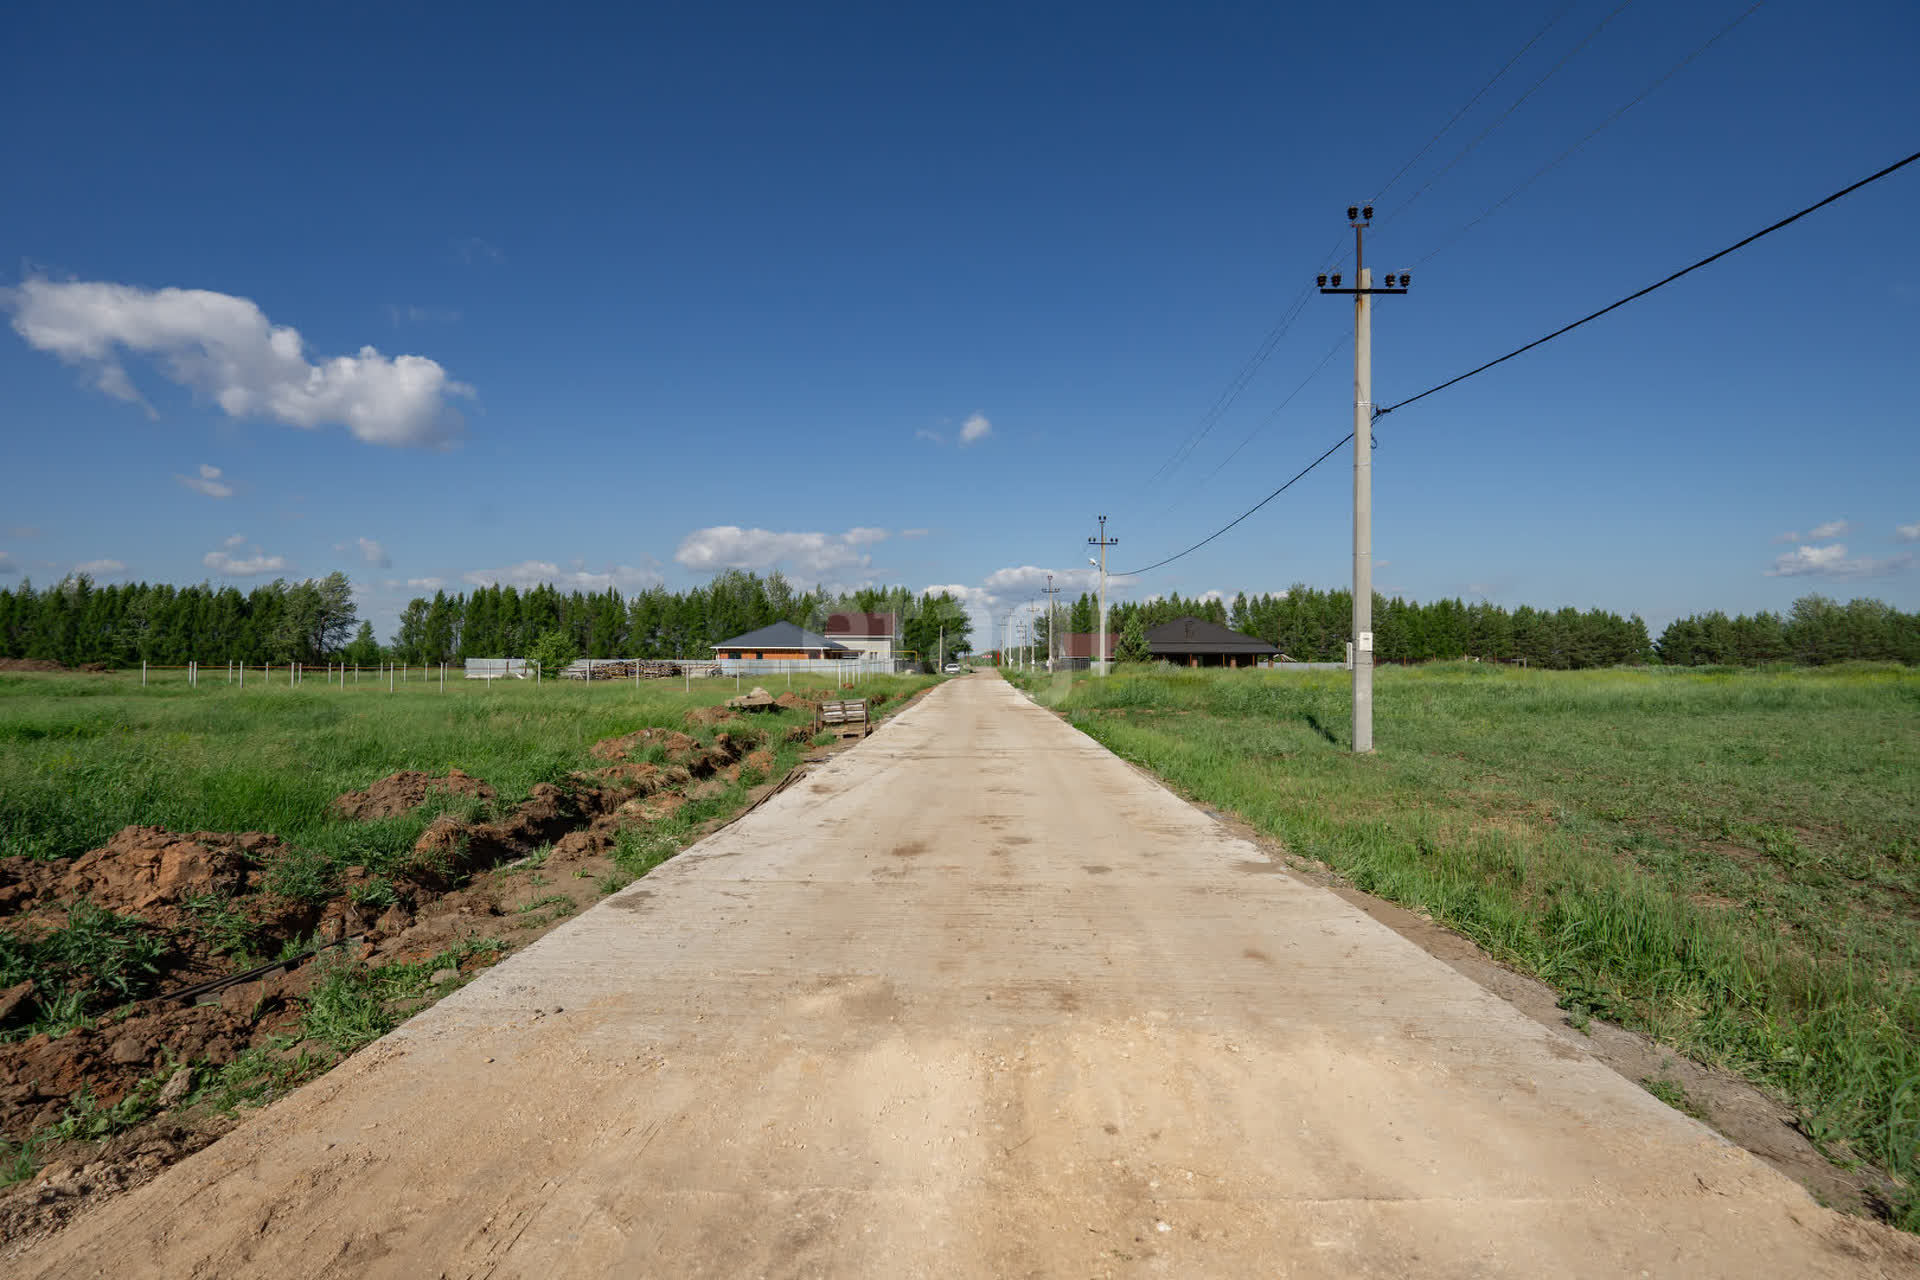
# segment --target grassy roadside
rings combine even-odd
[[[1428,914],[1560,991],[1572,1021],[1604,1016],[1746,1076],[1790,1102],[1804,1131],[1836,1162],[1872,1161],[1903,1187],[1890,1216],[1911,1231],[1920,1225],[1920,773],[1920,674],[1903,670],[1534,672],[1450,664],[1378,673],[1375,756],[1356,760],[1347,750],[1349,718],[1344,674],[1162,672],[1019,682],[1101,742],[1195,798],[1237,813],[1299,855],[1320,860],[1360,888]]]
[[[430,686],[409,690],[149,688],[106,677],[0,676],[0,854],[20,860],[0,863],[0,993],[30,987],[28,1004],[0,1011],[0,1188],[34,1177],[59,1152],[87,1150],[89,1178],[114,1157],[98,1153],[197,1114],[202,1121],[267,1101],[314,1077],[570,914],[639,877],[736,815],[807,755],[805,705],[718,722],[686,714],[734,695],[734,682],[508,686],[443,695]],[[242,896],[191,896],[149,912],[114,912],[82,898],[5,903],[26,871],[96,848],[129,823],[189,831],[270,833],[262,879]],[[431,898],[408,878],[424,864],[415,841],[440,816],[472,823],[503,818],[544,782],[588,783],[609,761],[592,753],[594,743],[651,729],[661,734],[630,758],[635,767],[661,771],[663,804],[613,814],[599,850],[542,845],[517,863],[444,876]],[[329,951],[294,973],[250,983],[216,1007],[132,1004],[195,979],[304,953],[316,939],[267,934],[262,902],[351,903],[378,945]],[[495,799],[438,794],[399,817],[354,821],[333,811],[333,798],[403,768],[441,774],[456,767],[497,787]],[[861,682],[860,696],[885,696],[875,715],[883,720],[938,677],[880,677]],[[674,764],[703,755],[724,734],[734,741],[729,768],[692,772]],[[0,1236],[41,1218],[0,1201]],[[147,1144],[175,1159],[207,1136]],[[140,1042],[138,1060],[106,1057],[122,1039]],[[795,693],[826,690],[826,680],[795,681]],[[59,1193],[78,1198],[95,1185],[84,1180]],[[177,1045],[221,1044],[212,1057]]]

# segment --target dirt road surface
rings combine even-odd
[[[5,1266],[11,1276],[532,1277],[575,1276],[1843,1276],[1913,1273],[1911,1240],[1819,1208],[1799,1187],[1620,1077],[1330,893],[1307,885],[992,676],[951,682],[738,823],[536,944],[198,1155]]]

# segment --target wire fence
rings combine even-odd
[[[747,679],[773,678],[792,688],[796,675],[805,683],[821,683],[808,677],[830,676],[829,683],[848,688],[863,680],[917,669],[914,662],[890,659],[846,660],[632,659],[581,659],[559,673],[544,673],[537,662],[523,659],[476,659],[440,664],[259,663],[241,662],[165,664],[142,662],[137,671],[140,687],[201,686],[264,690],[316,688],[392,692],[430,690],[443,693],[463,686],[489,688],[497,681],[537,686],[556,681],[571,684],[630,684],[636,687],[667,680],[690,692],[693,682],[731,681],[739,690]],[[115,673],[132,679],[134,668]]]

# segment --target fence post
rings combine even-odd
[[[147,687],[147,660],[143,658],[142,665],[142,687]]]
[[[395,687],[395,668],[393,664],[388,664],[389,682],[389,689],[390,693],[394,691]]]
[[[445,682],[446,668],[447,664],[444,662],[440,664],[440,692],[445,693]]]

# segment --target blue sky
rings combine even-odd
[[[383,636],[409,595],[486,581],[685,586],[731,564],[839,587],[875,581],[962,588],[982,612],[1028,601],[1048,569],[1078,590],[1096,514],[1108,514],[1118,571],[1164,558],[1251,505],[1351,427],[1350,303],[1313,294],[1229,409],[1166,470],[1316,271],[1351,260],[1344,206],[1378,196],[1370,262],[1414,269],[1413,293],[1375,307],[1375,400],[1390,404],[1607,303],[1917,149],[1920,10],[1905,0],[1763,4],[1542,176],[1535,176],[1749,9],[1749,3],[1467,3],[1447,5],[920,6],[336,7],[9,6],[0,211],[0,428],[10,480],[0,512],[0,577],[257,581],[347,569]],[[1781,608],[1809,590],[1920,607],[1920,447],[1907,379],[1920,344],[1919,164],[1636,305],[1379,423],[1375,582],[1387,592],[1640,611],[1654,624],[1700,608]],[[1345,451],[1222,540],[1121,590],[1253,592],[1348,580],[1351,459]],[[1439,140],[1421,149],[1535,35],[1538,39]]]

